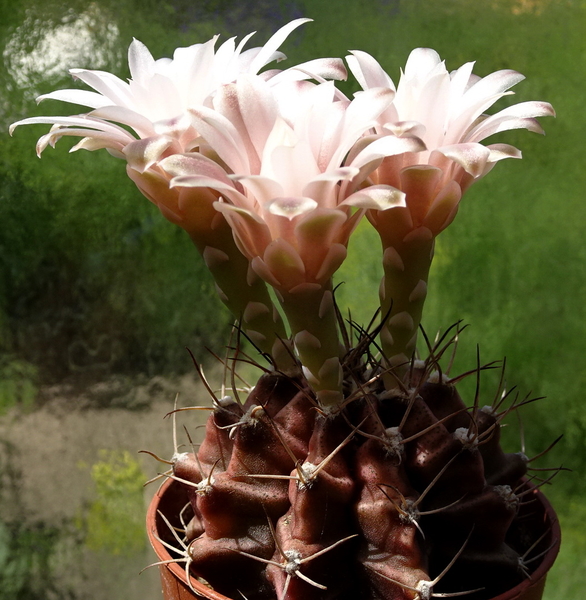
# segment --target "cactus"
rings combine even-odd
[[[507,69],[482,78],[473,75],[471,62],[450,73],[433,49],[413,50],[397,87],[372,56],[356,50],[346,60],[362,90],[350,100],[334,84],[348,75],[341,59],[317,59],[283,70],[258,71],[273,60],[285,58],[277,49],[304,18],[281,28],[263,47],[247,51],[230,39],[215,51],[215,40],[177,50],[172,60],[154,60],[145,46],[135,40],[129,49],[130,84],[108,74],[77,69],[71,72],[97,91],[65,90],[41,97],[91,106],[92,112],[71,117],[34,117],[12,125],[51,123],[54,128],[38,141],[38,154],[64,136],[83,136],[74,149],[105,149],[126,161],[128,176],[164,216],[187,231],[214,278],[219,297],[238,320],[238,329],[269,362],[258,382],[243,399],[234,385],[233,396],[216,395],[206,381],[213,400],[204,439],[198,451],[174,453],[167,476],[181,482],[189,501],[182,513],[184,538],[171,526],[165,544],[177,553],[189,576],[201,578],[216,590],[234,598],[414,600],[463,595],[476,600],[488,598],[526,577],[549,543],[530,534],[532,482],[526,477],[531,460],[522,453],[505,454],[498,442],[503,418],[529,400],[512,400],[501,384],[492,405],[480,408],[478,393],[467,407],[455,388],[462,377],[483,371],[483,366],[455,378],[440,363],[459,335],[458,325],[429,348],[428,358],[418,359],[417,342],[436,237],[453,221],[465,190],[505,158],[520,158],[520,151],[503,143],[485,146],[479,142],[500,131],[519,128],[542,133],[536,118],[555,114],[547,102],[524,102],[487,117],[483,112],[524,77]],[[345,259],[350,236],[364,215],[381,236],[384,277],[380,287],[380,323],[369,331],[353,323],[348,331],[335,302],[333,275]],[[239,343],[234,362],[243,356]]]
[[[502,389],[502,379],[491,405],[479,407],[477,394],[471,407],[464,404],[455,386],[463,377],[449,377],[438,361],[456,341],[459,328],[435,345],[425,361],[414,360],[393,392],[386,390],[380,362],[367,355],[373,337],[365,333],[343,356],[345,402],[335,414],[322,410],[305,379],[266,370],[244,401],[214,396],[203,442],[196,452],[175,452],[169,476],[181,482],[189,495],[189,510],[185,512],[185,545],[190,574],[211,584],[215,590],[229,597],[294,599],[355,598],[422,600],[438,594],[458,595],[464,591],[473,600],[490,598],[522,581],[548,543],[528,535],[527,520],[533,512],[527,498],[536,487],[525,479],[532,460],[522,453],[505,454],[498,444],[502,419],[529,400],[516,397],[504,407],[511,395]],[[482,366],[463,375],[480,377]]]

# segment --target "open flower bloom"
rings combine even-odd
[[[259,77],[241,76],[236,82],[222,87],[214,97],[212,108],[201,107],[191,111],[195,127],[200,131],[208,148],[197,155],[186,154],[180,166],[175,158],[162,160],[159,166],[176,174],[172,187],[204,187],[216,190],[223,197],[215,206],[231,224],[239,247],[251,262],[253,270],[281,293],[326,284],[345,257],[348,239],[364,208],[375,206],[386,209],[403,201],[394,194],[384,202],[379,188],[356,190],[386,155],[402,152],[413,152],[424,147],[419,139],[390,136],[372,141],[345,160],[351,149],[376,123],[376,117],[392,102],[393,94],[390,90],[371,90],[350,101],[338,93],[330,81],[316,85],[308,82],[271,87]],[[287,101],[293,110],[287,111]]]
[[[366,208],[372,206],[390,208],[402,200],[392,193],[381,201],[381,190],[356,191],[359,185],[387,154],[423,149],[420,139],[389,136],[373,141],[352,153],[351,160],[344,162],[350,151],[375,124],[380,113],[388,107],[394,95],[391,90],[376,89],[364,93],[351,102],[338,92],[331,82],[319,83],[286,81],[272,86],[258,77],[242,76],[234,83],[223,86],[212,99],[212,108],[202,107],[192,110],[194,127],[201,133],[207,147],[198,154],[187,154],[181,159],[171,157],[160,162],[160,168],[176,175],[171,185],[181,188],[210,188],[222,196],[215,206],[232,227],[237,245],[250,262],[252,272],[274,287],[283,305],[306,376],[324,405],[339,400],[341,376],[337,330],[330,278],[344,260],[349,237]]]
[[[198,150],[201,142],[200,134],[194,126],[189,110],[196,107],[210,105],[217,90],[242,74],[255,75],[270,62],[286,58],[278,49],[292,31],[311,19],[296,19],[278,30],[264,46],[245,50],[244,46],[253,34],[249,34],[236,46],[234,38],[227,40],[215,51],[216,36],[207,42],[175,50],[173,59],[163,58],[156,61],[141,42],[134,40],[129,47],[130,81],[126,82],[107,72],[72,69],[71,74],[94,89],[90,91],[73,89],[57,91],[41,96],[37,100],[53,99],[87,106],[93,109],[88,113],[71,116],[35,117],[22,120],[11,125],[10,132],[22,124],[53,124],[52,130],[37,142],[37,155],[64,136],[82,137],[81,141],[72,147],[72,151],[80,149],[94,150],[104,148],[114,155],[127,161],[130,175],[143,193],[160,208],[166,216],[189,231],[194,225],[172,209],[177,207],[176,193],[170,192],[166,181],[160,177],[152,177],[146,172],[162,157]],[[316,59],[282,71],[276,70],[267,71],[258,76],[274,84],[284,81],[346,77],[346,71],[340,59]]]
[[[463,193],[471,184],[484,176],[502,159],[522,157],[518,148],[505,144],[480,144],[485,138],[509,129],[526,129],[539,133],[544,133],[536,117],[555,115],[551,104],[544,102],[525,102],[508,107],[489,117],[483,112],[501,98],[512,93],[508,90],[525,77],[513,70],[502,70],[481,78],[472,73],[473,63],[468,63],[450,74],[435,50],[420,48],[411,53],[401,77],[393,102],[378,120],[378,131],[395,136],[418,136],[425,144],[425,151],[387,157],[371,177],[373,184],[390,186],[405,196],[405,207],[383,212],[375,209],[368,211],[368,217],[379,233],[383,242],[385,278],[381,287],[382,312],[388,320],[383,335],[383,347],[392,364],[406,363],[413,353],[427,287],[427,278],[433,252],[434,238],[451,223],[455,216]],[[393,82],[374,58],[362,51],[355,51],[347,59],[351,70],[364,89],[395,89]]]
[[[152,139],[160,136],[181,146],[182,151],[188,151],[197,145],[198,132],[193,128],[188,113],[189,108],[207,104],[221,85],[233,81],[241,74],[258,74],[268,63],[286,58],[278,49],[292,31],[311,19],[296,19],[278,30],[264,46],[244,50],[245,45],[254,33],[245,36],[236,47],[235,37],[228,40],[215,50],[218,35],[204,43],[176,49],[173,58],[154,59],[145,45],[135,39],[129,47],[128,58],[131,77],[127,83],[111,73],[81,69],[70,69],[71,75],[96,91],[73,89],[61,90],[40,96],[37,101],[53,99],[93,108],[89,113],[66,117],[34,117],[12,124],[11,129],[23,124],[47,123],[55,125],[50,133],[40,138],[37,147],[38,154],[64,136],[74,136],[84,138],[71,150],[107,148],[112,154],[124,158],[124,148],[137,139]],[[268,79],[288,77],[294,80],[311,77],[345,78],[346,72],[339,59],[317,59],[288,69],[285,73],[275,70],[264,72],[262,76]],[[165,152],[161,141],[155,146],[149,146],[151,160],[155,160]],[[119,126],[114,123],[127,126],[134,134]]]
[[[264,282],[247,279],[248,263],[236,248],[230,229],[213,207],[218,195],[206,190],[178,190],[169,188],[169,178],[156,164],[162,158],[197,150],[201,141],[199,132],[194,126],[189,110],[196,107],[210,105],[217,90],[242,74],[257,76],[274,84],[284,81],[301,81],[308,78],[345,78],[346,72],[341,59],[316,59],[283,71],[273,70],[257,75],[269,62],[286,58],[277,50],[290,33],[309,19],[296,19],[278,30],[264,46],[243,50],[252,33],[236,45],[233,37],[215,49],[217,36],[205,43],[177,49],[172,59],[154,60],[147,48],[135,39],[129,49],[130,82],[126,82],[107,72],[72,69],[71,74],[91,87],[96,91],[60,90],[41,96],[38,100],[53,99],[91,107],[90,113],[71,116],[41,117],[28,118],[13,124],[10,131],[23,124],[53,124],[51,131],[38,140],[37,154],[66,135],[83,138],[71,150],[105,148],[113,155],[126,160],[128,173],[142,193],[160,208],[165,217],[186,229],[204,256],[230,308],[237,318],[249,316],[248,327],[267,340],[261,349],[272,354],[275,346],[285,334],[281,319],[273,307]],[[246,309],[251,305],[264,307],[271,317]]]
[[[144,194],[160,208],[166,216],[188,230],[194,225],[173,209],[177,207],[176,194],[169,192],[167,182],[159,177],[142,176],[159,160],[164,157],[198,150],[201,142],[200,134],[194,127],[189,110],[199,106],[211,106],[212,98],[224,84],[235,81],[240,74],[255,75],[270,62],[285,58],[278,48],[292,31],[311,19],[296,19],[278,30],[263,47],[244,50],[244,46],[253,34],[249,34],[236,46],[234,38],[227,40],[215,51],[216,36],[207,42],[176,50],[173,59],[163,58],[156,61],[141,42],[134,40],[129,47],[129,63],[131,78],[128,83],[107,72],[72,69],[71,74],[97,91],[61,90],[41,96],[37,100],[53,99],[87,106],[93,109],[89,113],[71,116],[37,117],[21,120],[11,125],[10,132],[22,124],[53,124],[51,131],[39,139],[36,150],[39,156],[48,145],[53,146],[63,136],[82,137],[72,150],[106,148],[110,153],[127,161],[130,175]],[[347,76],[341,59],[316,59],[283,71],[275,70],[267,71],[258,76],[274,84],[279,82],[329,78],[339,79]]]
[[[379,118],[379,129],[396,136],[417,135],[425,144],[426,149],[422,152],[397,156],[385,160],[372,179],[375,183],[391,185],[414,196],[412,203],[406,198],[415,225],[425,224],[436,235],[449,224],[455,215],[459,197],[474,182],[486,175],[498,161],[507,158],[522,158],[518,148],[505,144],[481,144],[481,140],[500,132],[513,129],[526,129],[539,133],[544,133],[536,117],[555,115],[550,103],[535,101],[512,105],[491,116],[483,113],[502,97],[512,94],[510,88],[524,79],[524,75],[512,70],[501,70],[481,78],[472,73],[474,62],[467,63],[452,73],[448,72],[443,61],[433,49],[418,48],[410,54],[403,72],[392,104]],[[393,82],[374,58],[362,51],[355,51],[347,59],[351,70],[364,90],[379,87],[395,90]],[[452,201],[441,200],[449,192]],[[442,211],[436,205],[438,201],[444,206]]]

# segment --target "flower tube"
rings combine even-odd
[[[503,158],[522,158],[519,149],[506,144],[482,145],[481,141],[494,134],[511,129],[525,129],[539,133],[544,133],[536,117],[555,115],[551,104],[544,102],[525,102],[508,107],[491,116],[483,113],[498,100],[512,93],[508,90],[523,79],[523,75],[511,70],[502,70],[481,78],[472,73],[474,63],[467,63],[450,74],[434,49],[418,48],[410,54],[391,105],[379,116],[377,132],[394,136],[417,136],[425,143],[425,150],[386,157],[371,177],[373,184],[390,186],[404,196],[405,206],[388,211],[370,209],[366,215],[380,235],[383,247],[384,276],[380,290],[382,314],[386,320],[381,339],[383,350],[391,366],[407,365],[413,356],[423,307],[436,236],[453,221],[463,194],[474,182],[482,178]],[[360,50],[347,57],[348,65],[363,89],[395,89],[393,82],[374,58]]]

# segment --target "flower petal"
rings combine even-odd
[[[285,146],[276,146],[270,154],[263,157],[263,174],[266,170],[267,175],[279,182],[283,187],[284,195],[293,196],[302,196],[306,184],[320,175],[320,171],[310,147],[306,140],[300,140],[293,147]]]
[[[472,72],[475,62],[467,62],[455,71],[450,74],[450,104],[453,111],[459,107],[464,94],[471,85],[477,81]]]
[[[265,208],[267,210],[274,215],[285,217],[290,220],[313,210],[319,206],[317,202],[311,198],[303,197],[279,197],[273,199],[266,203]]]
[[[188,154],[174,154],[161,160],[157,165],[172,177],[189,176],[198,176],[216,180],[219,182],[232,187],[232,182],[227,176],[225,172],[216,162],[198,153],[192,153]]]
[[[435,50],[428,48],[416,48],[409,54],[404,71],[404,78],[419,81],[435,70],[442,62],[440,56]]]
[[[522,157],[521,151],[515,147],[507,144],[492,144],[487,146],[490,152],[488,160],[489,163],[493,163],[507,158],[512,158],[521,159]]]
[[[211,109],[203,107],[188,109],[192,116],[193,125],[206,141],[234,173],[251,174],[249,164],[248,156],[245,151],[245,145],[236,128],[226,117]]]
[[[278,108],[274,97],[268,85],[257,77],[241,76],[236,83],[222,86],[214,99],[214,108],[220,112],[237,130],[244,146],[250,162],[252,172],[257,174],[260,170],[260,159],[268,137],[273,129],[278,113]]]
[[[359,93],[348,106],[345,112],[343,122],[343,130],[336,149],[332,154],[329,165],[330,168],[341,163],[343,158],[348,152],[359,137],[366,131],[374,126],[379,115],[389,106],[393,99],[394,95],[393,91],[389,89],[379,88],[374,88]]]
[[[544,134],[543,129],[535,117],[550,116],[555,116],[555,112],[550,103],[533,101],[534,102],[525,102],[516,104],[488,117],[467,132],[463,141],[478,142],[496,133],[513,129],[527,129],[534,132]]]
[[[326,255],[323,260],[319,270],[315,276],[315,278],[318,282],[323,284],[330,279],[343,263],[347,256],[347,249],[345,245],[337,243],[329,247]]]
[[[132,80],[144,86],[148,85],[149,79],[153,76],[155,68],[155,62],[153,56],[145,45],[137,39],[133,39],[128,51],[128,60],[130,72]]]
[[[469,126],[473,122],[500,98],[513,93],[507,90],[521,81],[525,78],[522,74],[512,70],[501,70],[488,75],[475,83],[465,92],[460,102],[453,110],[457,115],[450,125],[450,134],[446,136],[446,143],[453,143],[460,140]]]
[[[415,153],[425,151],[426,147],[422,140],[417,137],[396,137],[391,135],[387,135],[377,139],[368,145],[352,160],[351,165],[359,168],[375,160],[408,152],[413,152]]]
[[[423,138],[425,134],[426,130],[425,126],[421,123],[417,121],[397,121],[383,124],[383,129],[390,132],[397,137],[414,137]]]
[[[331,247],[336,244],[346,245],[351,230],[346,231],[344,227],[348,220],[348,216],[343,210],[318,208],[301,217],[295,226],[294,234],[301,258],[305,266],[308,277],[316,278]]]
[[[83,137],[80,141],[70,148],[69,152],[74,152],[83,149],[90,151],[105,149],[114,157],[124,159],[125,157],[123,153],[124,144],[112,140],[112,137],[105,134],[99,134],[92,133],[92,137]],[[70,134],[75,136],[82,135],[81,129],[73,133],[74,130],[69,130]],[[54,137],[53,144],[57,140]]]
[[[206,187],[216,191],[229,200],[234,204],[229,204],[226,202],[222,203],[222,211],[226,206],[245,211],[248,214],[253,214],[247,208],[249,202],[245,196],[235,188],[230,185],[213,178],[195,175],[185,175],[175,177],[169,182],[170,187],[195,187]],[[261,218],[257,216],[257,222],[262,222]],[[218,211],[221,208],[216,207]]]
[[[441,185],[441,181],[443,173],[441,169],[428,165],[414,165],[402,169],[400,173],[401,189],[406,193],[406,202],[414,222],[418,227],[423,221],[436,195],[438,186]]]
[[[55,91],[41,95],[36,98],[37,104],[45,100],[57,100],[89,107],[92,108],[100,108],[104,106],[108,106],[112,104],[111,100],[98,93],[85,90],[73,89],[64,89]]]
[[[351,56],[346,56],[346,60],[354,76],[363,89],[379,87],[387,88],[395,91],[395,86],[392,80],[382,68],[380,64],[368,53],[361,51],[351,51]]]
[[[97,109],[88,113],[88,117],[93,117],[99,119],[118,122],[132,127],[139,137],[149,137],[155,134],[152,122],[141,114],[125,107],[109,105]]]
[[[282,238],[278,238],[269,243],[262,258],[275,278],[279,281],[282,287],[289,290],[300,284],[305,283],[305,266],[296,249],[288,242]]]
[[[373,185],[353,194],[340,203],[340,206],[348,205],[364,209],[370,209],[384,211],[399,206],[406,206],[405,200],[406,194],[402,191],[389,185]]]
[[[458,164],[468,173],[476,178],[482,176],[485,167],[490,155],[490,151],[484,146],[478,143],[461,143],[437,148],[437,151]]]
[[[129,177],[135,184],[142,194],[159,208],[165,218],[180,226],[184,223],[182,212],[178,205],[179,194],[177,190],[169,188],[168,180],[159,174],[152,171],[146,171],[140,174],[127,165],[127,173]]]
[[[291,21],[282,27],[267,41],[250,65],[248,72],[252,74],[258,73],[260,69],[273,60],[276,52],[291,32],[303,24],[312,21],[312,19],[302,18]]]
[[[125,135],[127,139],[134,140],[134,138],[125,130],[121,127],[117,125],[82,115],[77,116],[62,116],[46,117],[44,116],[27,118],[16,122],[10,125],[9,132],[11,134],[17,126],[31,124],[50,124],[62,127],[77,126],[99,130],[116,135]]]
[[[180,150],[177,146],[176,142],[171,138],[160,136],[153,137],[137,140],[127,145],[123,151],[129,165],[137,172],[142,173],[150,167],[156,162],[170,149],[175,145],[175,151]]]
[[[234,233],[235,240],[241,252],[251,260],[255,257],[263,256],[266,248],[271,242],[271,235],[269,229],[262,219],[252,212],[229,204],[225,202],[219,201],[214,203],[214,207],[221,213],[222,213],[230,225]]]
[[[277,181],[268,177],[253,175],[255,176],[240,176],[232,175],[229,179],[241,183],[244,188],[256,199],[259,205],[264,206],[273,198],[285,195],[284,194],[284,190],[282,185]]]
[[[70,73],[75,79],[79,79],[110,100],[112,104],[132,108],[133,104],[133,100],[130,91],[130,86],[119,78],[114,75],[107,72],[96,70],[70,69]]]
[[[359,169],[354,167],[342,167],[332,171],[330,171],[316,177],[305,186],[302,191],[303,195],[318,200],[320,206],[328,208],[335,208],[337,197],[336,191],[339,181],[349,181],[359,173]]]
[[[256,274],[267,283],[277,289],[281,287],[281,282],[277,279],[268,266],[259,256],[255,256],[255,257],[251,259],[251,267]]]
[[[347,72],[342,60],[337,58],[322,58],[304,62],[277,73],[267,81],[272,86],[287,81],[295,81],[309,79],[314,79],[320,82],[327,80],[346,80],[347,76]]]
[[[449,181],[443,189],[438,193],[423,220],[422,225],[432,231],[433,235],[437,235],[449,225],[455,216],[458,204],[462,196],[462,191],[459,185],[454,181]]]
[[[466,108],[474,106],[482,102],[487,98],[491,98],[505,92],[525,78],[525,76],[518,72],[510,69],[504,69],[492,73],[484,77],[472,85],[466,92],[463,97],[463,101],[466,105],[461,108]]]

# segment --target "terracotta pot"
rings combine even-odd
[[[557,517],[551,505],[541,492],[535,490],[535,498],[542,509],[537,526],[541,525],[544,531],[550,528],[550,535],[546,545],[551,546],[531,576],[515,587],[491,599],[492,600],[541,600],[543,593],[547,574],[557,557],[561,540],[561,533]],[[179,513],[187,502],[187,495],[181,485],[169,478],[161,487],[151,502],[147,514],[147,531],[150,542],[160,561],[166,561],[173,558],[166,547],[157,538],[169,540],[169,530],[158,511],[164,514],[173,526],[180,526]],[[191,584],[197,595],[192,591],[186,581],[184,563],[171,563],[159,566],[164,600],[191,600],[205,598],[212,600],[232,600],[211,589],[192,577]]]

